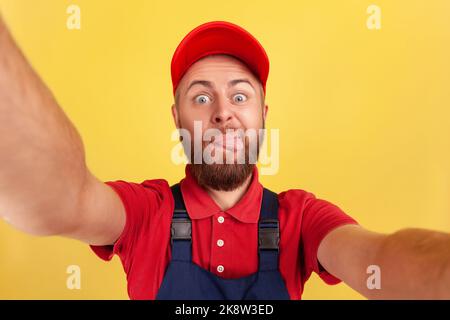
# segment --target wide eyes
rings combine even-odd
[[[212,101],[211,100],[208,95],[203,94],[196,96],[195,99],[194,99],[196,103],[201,104],[205,104]],[[235,94],[232,98],[235,103],[241,103],[247,101],[247,96],[241,93]]]
[[[247,99],[247,97],[243,94],[236,94],[235,96],[234,94],[233,100],[238,103],[241,103],[246,101]]]
[[[210,99],[207,95],[200,95],[196,97],[195,98],[195,102],[199,104],[204,104],[211,100]]]

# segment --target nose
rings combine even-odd
[[[212,122],[217,125],[223,125],[229,122],[233,119],[233,114],[226,100],[227,99],[217,99],[212,117]]]

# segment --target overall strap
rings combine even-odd
[[[174,199],[174,210],[171,225],[171,234],[172,256],[172,260],[191,261],[191,254],[192,232],[191,220],[186,210],[179,183],[172,186],[171,187],[172,194]]]
[[[277,194],[265,188],[264,187],[258,229],[259,265],[260,271],[278,270],[279,241],[280,237],[279,227],[278,212],[279,205],[278,204],[278,198]]]

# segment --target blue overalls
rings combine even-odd
[[[269,190],[264,189],[259,221],[258,233],[259,237],[259,271],[248,276],[235,279],[227,279],[221,278],[192,262],[192,256],[191,221],[186,211],[179,184],[175,184],[171,188],[175,203],[175,209],[173,214],[171,232],[172,256],[161,285],[155,299],[174,300],[254,300],[258,299],[267,300],[290,300],[289,295],[278,268],[278,246],[279,238],[278,205],[277,195]]]

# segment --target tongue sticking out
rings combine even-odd
[[[241,137],[235,133],[228,133],[224,135],[223,135],[214,141],[214,143],[216,146],[224,148],[228,150],[242,150],[244,147],[244,145]]]

